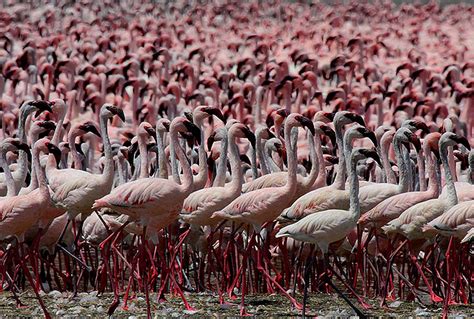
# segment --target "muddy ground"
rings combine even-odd
[[[236,305],[219,306],[217,296],[205,293],[199,294],[194,293],[186,295],[192,306],[196,308],[195,312],[185,311],[179,298],[168,296],[168,303],[156,303],[156,293],[151,296],[153,317],[173,317],[178,318],[182,317],[195,318],[210,317],[215,318],[234,317],[239,315],[238,299],[232,302]],[[51,315],[56,318],[73,317],[101,317],[106,316],[107,310],[112,298],[110,293],[98,296],[96,292],[80,293],[73,299],[69,293],[61,293],[57,291],[53,291],[43,296]],[[374,308],[363,312],[372,317],[438,317],[442,314],[441,304],[425,306],[417,302],[413,303],[394,301],[388,303],[389,307],[385,309],[379,308],[377,300],[368,301]],[[289,301],[280,295],[253,295],[246,298],[247,309],[250,314],[260,317],[297,317],[300,312],[291,309]],[[311,294],[309,301],[309,314],[314,316],[343,317],[353,316],[354,313],[344,300],[336,295],[318,294]],[[14,300],[9,292],[2,292],[0,296],[0,317],[9,316],[41,317],[42,313],[34,296],[29,292],[20,294],[21,300],[29,307],[17,310]],[[123,310],[120,305],[114,314],[113,318],[141,318],[146,316],[146,306],[144,297],[140,295],[129,302],[129,311]],[[453,317],[474,318],[474,305],[467,306],[452,306],[450,313]],[[298,300],[302,300],[301,296],[297,296]]]

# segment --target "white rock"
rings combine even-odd
[[[55,314],[57,315],[55,316],[64,316],[66,313],[64,310],[60,309],[58,310],[57,310]]]
[[[403,303],[400,301],[395,301],[388,305],[389,308],[396,308],[401,307],[399,306]]]
[[[57,299],[55,298],[59,298],[62,297],[62,293],[56,290],[53,290],[49,292],[48,295],[49,297]]]

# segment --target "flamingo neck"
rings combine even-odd
[[[262,130],[256,133],[256,149],[257,157],[259,162],[262,175],[266,175],[270,172],[269,171],[265,158],[263,148],[264,148],[261,135],[262,134]]]
[[[381,143],[380,154],[382,161],[383,165],[383,169],[385,173],[387,180],[388,183],[393,184],[397,184],[397,182],[395,174],[391,166],[388,155],[391,143],[392,143],[393,139],[394,138],[385,138],[387,139],[382,138]]]
[[[319,162],[317,158],[315,146],[315,138],[319,139],[319,136],[313,136],[308,130],[307,135],[307,136],[310,153],[311,169],[309,174],[304,180],[303,186],[307,188],[312,186],[316,180],[318,176],[319,172]]]
[[[286,194],[292,197],[296,189],[297,179],[297,142],[298,134],[294,135],[291,134],[292,128],[295,126],[286,124],[285,127],[285,141],[286,147],[288,151],[287,153],[288,169],[288,180],[285,186],[286,188]]]
[[[83,165],[82,160],[75,146],[75,140],[77,136],[77,132],[74,131],[76,130],[71,130],[68,136],[68,141],[70,149],[70,151],[74,164],[74,168],[76,169],[83,170]],[[55,161],[54,155],[50,154],[48,160],[52,158]]]
[[[428,191],[433,193],[435,196],[439,196],[440,190],[440,186],[438,178],[437,171],[436,167],[438,166],[435,159],[433,154],[429,151],[428,151],[424,154],[426,154],[426,162],[428,169],[428,178],[429,180]],[[420,178],[421,176],[421,168],[420,170]]]
[[[1,151],[0,156],[0,165],[2,168],[4,172],[6,181],[7,188],[7,192],[6,197],[11,197],[16,195],[16,191],[15,184],[13,177],[6,159],[6,153]]]
[[[342,190],[346,189],[345,188],[346,162],[344,154],[344,147],[342,131],[342,125],[338,123],[336,123],[335,128],[336,142],[338,150],[339,157],[339,161],[337,171],[337,173],[333,184],[336,189]]]
[[[221,141],[221,149],[220,154],[217,171],[216,177],[214,181],[213,186],[219,186],[221,187],[225,185],[226,174],[227,170],[227,154],[229,145],[229,141],[230,137],[227,134],[227,130],[224,132],[226,132],[224,137]],[[230,139],[231,143],[235,143],[235,139]],[[233,172],[235,171],[234,170],[231,165],[232,171]],[[236,172],[236,173],[240,172],[240,170]],[[232,148],[230,151],[232,152]],[[240,163],[239,161],[239,165],[240,167]],[[240,157],[239,160],[240,162]]]
[[[458,199],[453,176],[449,165],[448,154],[448,148],[445,144],[441,144],[440,147],[440,155],[445,175],[445,179],[447,190],[448,206],[451,207],[457,204],[458,203]]]
[[[19,150],[19,157],[18,161],[19,165],[18,171],[19,169],[20,183],[20,189],[23,184],[26,178],[27,173],[28,169],[28,154],[23,150]],[[26,121],[29,115],[33,110],[26,107],[21,110],[19,125],[18,129],[19,137],[22,143],[26,143],[27,141],[25,130]]]
[[[101,115],[100,120],[100,128],[103,144],[105,159],[103,174],[103,176],[104,176],[109,179],[113,179],[114,173],[114,164],[112,152],[112,149],[110,141],[108,134],[107,121],[107,117]]]
[[[273,158],[272,156],[272,152],[269,146],[271,144],[267,143],[266,142],[265,149],[265,156],[264,160],[268,165],[270,174],[271,173],[281,172],[282,170],[276,163]]]
[[[157,138],[158,155],[159,167],[159,177],[162,178],[167,179],[168,177],[168,172],[166,158],[164,143],[164,132],[159,132]]]
[[[422,150],[420,150],[417,154],[418,170],[420,191],[424,191],[427,190],[427,184],[425,172],[425,153],[426,155],[426,161],[429,162],[428,165],[428,171],[430,168],[430,164],[434,164],[431,161],[429,153]]]
[[[239,154],[239,150],[237,144],[235,140],[235,133],[230,133],[228,137],[228,144],[230,144],[230,154],[229,159],[231,167],[232,175],[232,180],[229,186],[229,193],[233,195],[238,196],[241,192],[243,180],[240,157]]]
[[[323,153],[321,143],[320,137],[316,136],[314,140],[317,157],[318,165],[318,175],[314,185],[317,187],[321,187],[325,185],[326,185],[327,176],[326,171]]]
[[[357,161],[351,156],[348,161],[347,165],[349,184],[350,209],[351,214],[354,220],[356,221],[359,219],[360,215],[359,189],[359,180],[356,171]]]
[[[174,150],[183,170],[183,182],[180,186],[181,191],[187,194],[191,191],[193,184],[193,178],[190,165],[182,147],[179,142],[178,136],[178,132],[173,128],[170,132],[170,137],[171,149]]]
[[[408,191],[409,182],[408,169],[406,165],[404,157],[402,154],[401,145],[397,137],[396,136],[393,140],[394,151],[396,156],[397,164],[398,165],[400,178],[399,179],[399,190],[402,194],[403,193]]]
[[[140,155],[140,171],[139,178],[145,178],[149,177],[148,166],[149,168],[148,152],[145,137],[139,134],[138,139],[138,144]]]
[[[39,158],[40,152],[38,149],[33,148],[32,157],[33,170],[36,171],[37,177],[38,186],[41,193],[42,194],[49,197],[49,191],[47,183],[46,175],[44,169],[41,167]]]
[[[199,171],[198,175],[194,178],[194,183],[195,189],[203,188],[207,181],[208,176],[207,175],[207,158],[206,153],[203,142],[201,142],[198,149],[199,165]],[[204,141],[205,136],[204,131],[204,126],[202,121],[199,121],[198,125],[200,129],[201,133],[201,141]]]

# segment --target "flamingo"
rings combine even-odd
[[[34,112],[36,112],[37,115],[45,111],[52,112],[51,103],[45,101],[39,100],[31,100],[23,103],[20,108],[19,124],[18,129],[18,135],[22,141],[22,142],[26,143],[26,138],[25,127],[28,116]],[[14,171],[12,174],[15,185],[16,192],[18,192],[23,186],[27,173],[27,156],[25,151],[21,151],[18,163],[19,167],[18,170]],[[0,174],[0,196],[5,196],[7,192],[4,174]]]
[[[157,232],[171,224],[177,218],[185,199],[193,191],[193,179],[189,164],[182,148],[179,144],[178,137],[178,132],[190,132],[199,140],[201,134],[199,128],[183,117],[177,117],[171,122],[170,129],[171,147],[175,149],[176,154],[183,170],[183,183],[179,184],[172,180],[157,178],[144,178],[123,184],[114,189],[107,195],[101,198],[95,200],[92,209],[97,210],[103,208],[108,208],[116,212],[129,216],[132,220],[137,221],[143,226],[142,245],[146,245],[146,230],[150,229],[152,242],[157,242]],[[113,312],[119,301],[117,292],[114,288],[115,298],[108,312]],[[192,309],[188,304],[183,294],[183,301],[188,309]],[[147,312],[150,312],[149,302],[147,299]],[[146,291],[149,287],[145,287]]]
[[[294,127],[307,127],[313,137],[314,135],[314,125],[309,119],[298,114],[293,113],[286,118],[284,126],[285,134],[285,143],[288,150],[288,181],[284,186],[261,189],[246,193],[234,200],[223,209],[214,213],[211,218],[221,218],[229,220],[253,225],[256,230],[253,235],[251,241],[255,240],[255,235],[264,223],[273,221],[278,215],[282,209],[286,207],[291,200],[296,188],[297,179],[296,172],[296,141],[297,134],[292,135],[291,132]],[[295,306],[299,308],[299,304],[280,287],[282,286],[277,285]],[[245,291],[242,291],[241,314],[245,314],[244,299]],[[242,281],[245,282],[245,263],[244,261],[242,272]],[[269,277],[258,261],[258,268],[262,271]]]
[[[363,126],[364,124],[363,119],[358,115],[345,111],[340,111],[334,117],[334,122],[337,144],[340,154],[337,174],[334,183],[331,185],[314,190],[302,196],[295,201],[291,207],[284,211],[280,217],[280,221],[288,220],[292,221],[297,220],[307,215],[309,211],[314,212],[321,211],[332,208],[341,207],[341,202],[344,208],[348,208],[348,194],[344,191],[345,185],[345,165],[344,146],[342,129],[344,125],[350,124],[356,122]],[[363,131],[368,136],[368,131]],[[352,140],[347,142],[351,143]]]
[[[0,227],[0,240],[10,237],[15,237],[20,246],[24,241],[24,236],[27,231],[38,222],[38,213],[49,208],[52,204],[49,190],[44,170],[40,165],[39,158],[41,152],[47,153],[52,152],[60,155],[60,150],[47,139],[43,138],[35,143],[32,156],[33,162],[33,166],[37,173],[38,182],[39,188],[27,194],[8,197],[0,201],[0,210],[1,214]],[[35,293],[38,300],[46,318],[51,318],[38,292],[39,289],[38,284],[34,284],[33,280],[23,258],[18,255],[20,264]],[[4,148],[13,145],[24,150],[28,148],[25,144],[20,144],[13,140],[7,140],[7,143],[2,143],[2,156],[4,156]],[[10,190],[14,182],[11,174],[6,174]]]
[[[222,210],[241,194],[241,190],[243,178],[239,173],[241,170],[240,158],[236,142],[236,138],[248,138],[251,144],[255,145],[255,136],[248,127],[240,123],[235,123],[229,128],[228,137],[228,145],[230,145],[230,155],[231,171],[235,172],[232,181],[223,187],[215,187],[205,188],[194,192],[185,199],[180,217],[185,222],[194,225],[202,226],[211,225],[215,225],[216,221],[210,218],[214,212]]]
[[[49,163],[46,172],[50,187],[54,194],[52,198],[58,207],[65,209],[68,212],[69,220],[73,220],[77,215],[82,214],[84,218],[92,213],[92,206],[95,200],[102,197],[110,192],[112,186],[114,174],[114,167],[112,150],[107,130],[107,120],[112,118],[116,114],[124,121],[123,111],[110,104],[104,104],[101,109],[100,114],[100,130],[104,146],[105,160],[105,167],[102,174],[93,174],[85,171],[74,169],[62,169],[58,170],[55,163]]]
[[[350,206],[349,210],[332,209],[321,211],[316,214],[311,214],[290,225],[286,226],[279,230],[276,237],[290,237],[296,240],[312,243],[317,245],[323,254],[326,261],[326,267],[328,267],[328,250],[329,244],[333,243],[345,238],[356,226],[360,215],[360,207],[358,191],[359,191],[359,185],[356,171],[357,162],[367,157],[371,157],[381,165],[380,159],[375,151],[364,149],[355,149],[351,152],[351,156],[347,162],[347,169],[349,178]],[[305,313],[305,307],[307,295],[308,277],[305,275],[305,289],[303,305],[303,317]]]

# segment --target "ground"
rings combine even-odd
[[[189,317],[193,318],[210,317],[222,317],[237,316],[239,312],[238,304],[239,300],[234,301],[235,306],[219,306],[217,297],[206,293],[199,294],[193,293],[187,297],[192,306],[196,308],[195,312],[184,311],[180,298],[168,297],[168,303],[156,303],[156,294],[151,295],[153,316],[160,317]],[[71,298],[69,293],[61,293],[57,291],[53,291],[43,296],[51,315],[56,318],[86,316],[94,317],[105,316],[113,295],[108,293],[98,297],[96,292],[80,293],[75,298]],[[364,312],[369,316],[398,317],[402,318],[413,317],[433,317],[440,316],[442,305],[424,306],[416,302],[411,303],[395,301],[389,303],[389,307],[385,309],[378,308],[378,301],[374,300],[371,304],[375,307]],[[257,317],[282,316],[297,316],[298,312],[291,309],[290,304],[285,298],[279,295],[254,295],[246,297],[247,311]],[[309,299],[309,315],[336,317],[348,317],[354,314],[351,309],[342,299],[335,295],[321,294],[312,294]],[[8,292],[2,292],[0,296],[0,317],[7,316],[41,316],[42,314],[37,302],[31,292],[27,292],[20,295],[23,302],[30,307],[22,309],[16,309],[14,300]],[[114,318],[139,318],[146,317],[146,308],[143,296],[139,296],[129,302],[129,308],[127,312],[119,306],[115,313]],[[451,308],[450,315],[457,317],[474,318],[474,305],[469,306],[456,306]],[[297,300],[302,300],[301,296],[297,296]]]

